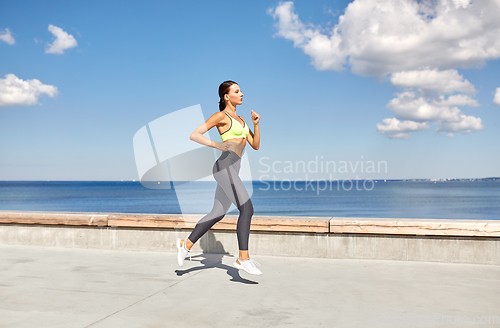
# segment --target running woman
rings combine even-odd
[[[239,248],[239,257],[233,264],[236,268],[244,270],[249,273],[259,275],[263,273],[255,266],[261,264],[249,258],[248,244],[251,221],[254,212],[253,205],[248,193],[239,176],[242,155],[247,141],[253,149],[258,150],[260,143],[259,121],[261,116],[252,110],[251,114],[255,133],[250,130],[244,119],[236,114],[236,106],[242,104],[243,94],[238,84],[233,81],[225,81],[219,87],[219,111],[211,116],[205,123],[200,125],[191,135],[190,139],[203,145],[212,147],[222,151],[221,155],[214,164],[212,172],[217,183],[213,208],[210,213],[200,219],[189,236],[186,240],[177,239],[178,257],[178,263],[182,268],[185,257],[189,254],[192,247],[214,224],[223,219],[232,204],[236,206],[240,212],[237,224],[237,236]],[[222,143],[215,142],[202,135],[208,131],[216,125],[221,137]]]

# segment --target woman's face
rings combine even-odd
[[[229,102],[230,102],[234,105],[241,105],[242,103],[242,99],[244,94],[242,93],[238,84],[232,84],[230,87],[228,94],[227,92],[227,97],[225,95],[225,98],[229,98]]]

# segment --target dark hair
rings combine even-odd
[[[227,80],[220,84],[218,93],[219,93],[220,100],[219,103],[219,110],[222,111],[225,109],[226,105],[225,101],[224,100],[224,96],[229,90],[232,84],[237,84],[236,82],[229,80]]]

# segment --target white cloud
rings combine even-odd
[[[439,126],[435,131],[449,131],[465,133],[482,130],[484,128],[480,118],[465,115],[457,106],[470,106],[475,107],[480,105],[476,101],[468,95],[460,94],[454,94],[445,99],[445,94],[460,92],[472,94],[476,93],[474,86],[467,80],[466,80],[454,69],[443,71],[425,69],[403,72],[399,72],[391,74],[390,81],[393,85],[406,88],[408,91],[398,93],[396,98],[392,99],[386,106],[396,113],[396,118],[430,123],[431,122]],[[453,137],[454,133],[448,133],[448,137]]]
[[[425,1],[391,0],[355,0],[349,4],[336,25],[330,28],[323,28],[310,24],[304,24],[294,11],[293,2],[282,2],[267,11],[276,20],[277,36],[293,41],[295,47],[300,48],[311,57],[313,65],[320,70],[342,70],[347,59],[353,73],[365,76],[375,76],[382,78],[388,74],[431,67],[442,71],[458,67],[470,68],[484,65],[486,60],[500,58],[500,20],[498,16],[500,9],[500,1],[476,1],[454,0]]]
[[[48,29],[55,37],[54,41],[50,44],[47,45],[45,52],[46,53],[63,54],[66,49],[72,48],[77,46],[77,42],[75,38],[60,28],[51,24],[50,23]]]
[[[450,96],[447,100],[441,95],[438,99],[430,100],[413,91],[405,91],[407,92],[398,93],[396,98],[392,99],[386,106],[395,112],[396,119],[401,120],[409,120],[417,122],[432,123],[439,126],[435,131],[450,131],[466,133],[482,130],[484,127],[480,118],[465,115],[460,109],[452,104],[464,105],[466,102],[470,105],[476,105],[475,101],[467,96],[462,95]]]
[[[38,99],[42,94],[46,94],[51,97],[55,97],[58,92],[57,88],[55,86],[42,84],[39,80],[35,79],[29,80],[23,80],[12,74],[7,74],[4,79],[0,79],[0,106],[7,106],[30,105],[38,104]]]
[[[419,131],[421,130],[428,129],[429,125],[426,123],[416,122],[409,120],[401,121],[395,118],[385,118],[382,123],[377,124],[377,131],[381,134],[385,135],[390,138],[401,139],[407,139],[411,136],[411,132]]]
[[[332,69],[338,71],[342,70],[345,62],[345,55],[339,47],[342,38],[336,33],[330,36],[322,34],[320,30],[312,25],[305,25],[299,20],[298,15],[294,13],[293,2],[282,2],[275,8],[268,8],[267,13],[273,16],[273,18],[278,20],[275,25],[278,30],[277,35],[294,42],[294,47],[298,47],[303,49],[305,53],[311,56],[314,65],[317,69],[322,70]]]
[[[460,132],[464,134],[470,133],[475,131],[482,130],[484,127],[481,119],[473,116],[467,116],[462,114],[459,121],[455,122],[447,122],[445,121],[441,123],[441,127],[438,128],[437,131],[454,132]]]
[[[385,119],[383,124],[377,124],[378,132],[393,138],[409,138],[412,131],[419,131],[429,127],[430,122],[438,126],[437,131],[449,131],[448,136],[453,136],[453,132],[470,133],[484,128],[480,118],[465,115],[457,106],[480,106],[471,96],[476,93],[474,85],[457,72],[456,67],[470,68],[484,65],[486,60],[500,58],[500,21],[497,16],[500,11],[500,0],[488,1],[466,0],[354,0],[348,5],[335,26],[328,28],[303,23],[295,12],[293,2],[281,2],[274,8],[269,8],[267,12],[275,19],[277,31],[275,35],[293,41],[294,47],[298,47],[311,57],[312,63],[318,70],[343,70],[348,63],[352,72],[364,76],[373,76],[381,80],[390,73],[390,82],[394,85],[405,89],[386,105],[397,114],[394,119]],[[415,130],[405,130],[407,126],[420,127]]]
[[[468,106],[475,107],[480,106],[478,102],[467,95],[463,95],[459,94],[458,95],[454,95],[450,96],[446,99],[445,100],[443,95],[439,96],[435,101],[434,99],[433,104],[437,106],[445,106],[449,107],[456,106]]]
[[[397,98],[392,99],[388,104],[387,107],[395,112],[398,119],[405,119],[417,121],[434,121],[438,120],[457,121],[461,112],[457,107],[453,108],[438,106],[428,102],[425,98],[418,96],[413,92],[397,93]]]
[[[493,101],[497,106],[500,106],[500,87],[496,89]]]
[[[15,40],[11,33],[10,29],[6,28],[4,31],[0,32],[0,40],[1,40],[11,45],[15,44]]]
[[[414,87],[423,90],[431,90],[443,93],[463,92],[466,93],[475,93],[476,91],[473,85],[467,80],[466,80],[454,69],[443,71],[439,71],[435,69],[425,69],[423,70],[404,71],[391,74],[390,81],[393,85],[401,87]]]

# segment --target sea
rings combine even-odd
[[[247,181],[246,185],[254,207],[254,215],[279,216],[395,218],[458,219],[481,220],[500,220],[500,181],[477,180],[473,181],[428,181],[376,180],[368,184],[361,180],[348,183],[341,181],[325,184],[307,184],[304,180],[293,183],[285,181]],[[138,182],[126,181],[0,181],[0,210],[125,213],[190,214],[208,213],[213,206],[216,183],[208,181],[191,182],[176,186],[171,183],[161,189],[149,187]],[[233,205],[228,214],[238,214],[238,209]]]

